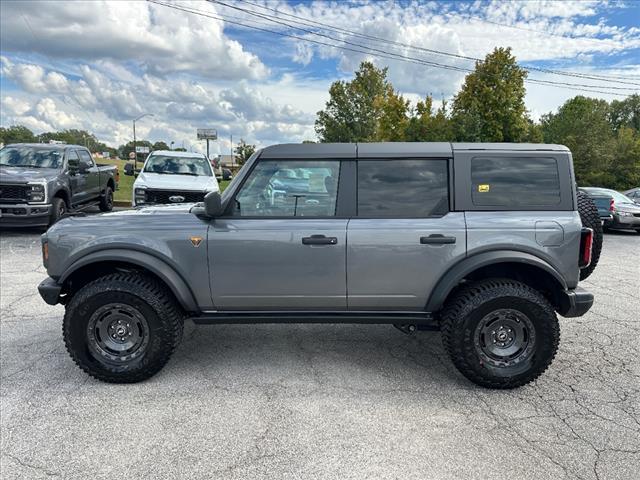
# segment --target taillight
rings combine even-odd
[[[615,209],[615,205],[613,197],[611,200],[610,198],[610,204],[609,211],[613,212]]]
[[[583,228],[581,232],[580,250],[579,265],[580,268],[585,268],[589,266],[591,262],[592,258],[593,234],[593,229],[589,228]]]

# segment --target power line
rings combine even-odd
[[[307,26],[316,26],[326,30],[339,32],[356,37],[363,38],[374,41],[411,49],[428,53],[466,60],[473,61],[483,61],[480,58],[467,56],[454,53],[421,47],[376,36],[352,31],[332,25],[281,11],[275,8],[261,5],[248,0],[238,0],[244,3],[288,17],[293,18],[297,22]],[[595,80],[600,81],[608,81],[619,79],[616,83],[638,86],[640,86],[640,83],[626,82],[629,78],[598,74],[592,74],[550,69],[541,67],[529,66],[521,66],[526,70],[565,76]],[[242,9],[239,7],[228,5],[218,0],[207,0],[251,14],[257,14],[258,12]],[[604,86],[601,88],[610,88]],[[481,19],[477,17],[470,17],[475,18]]]
[[[346,46],[329,43],[265,28],[249,25],[220,16],[190,8],[161,2],[157,0],[147,0],[148,2],[192,14],[225,22],[243,27],[311,43],[347,51],[369,55],[376,57],[402,61],[430,67],[469,73],[474,71],[470,69],[449,65],[439,63],[379,50],[380,53],[372,54],[370,47],[355,45],[361,48],[353,48]],[[531,79],[525,79],[526,82],[535,83],[541,83],[551,86],[585,92],[606,94],[626,97],[628,94],[609,92],[593,89],[593,87],[598,88],[612,88],[619,89],[619,87],[600,87],[596,85],[583,85],[587,88],[574,88],[581,84],[573,84],[563,83],[545,80]]]

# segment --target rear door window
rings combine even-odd
[[[442,215],[448,212],[448,160],[432,159],[416,160],[412,159],[402,160],[393,160],[359,160],[357,168],[357,212],[359,217],[383,218],[387,217],[404,218],[419,218]]]
[[[555,158],[537,157],[494,157],[484,156],[472,158],[471,163],[472,197],[473,205],[489,207],[550,206],[559,205],[561,201],[560,184],[557,161]]]

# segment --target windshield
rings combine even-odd
[[[63,150],[59,148],[44,146],[40,147],[36,146],[8,146],[0,150],[0,165],[14,167],[45,168],[52,168],[57,169],[62,167],[63,161]]]
[[[147,160],[143,172],[162,174],[183,175],[206,176],[212,176],[211,166],[207,160],[203,157],[180,157],[165,155],[151,155]]]
[[[595,194],[599,194],[611,196],[614,200],[614,202],[621,203],[635,203],[632,199],[623,194],[613,190],[597,188],[584,188],[589,193]]]

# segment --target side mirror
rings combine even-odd
[[[205,213],[208,217],[213,218],[221,216],[223,212],[222,207],[221,197],[220,193],[216,191],[208,193],[204,198],[204,207]]]

